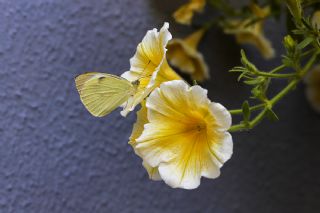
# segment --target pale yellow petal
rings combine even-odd
[[[256,17],[261,19],[266,18],[269,14],[270,16],[271,10],[270,6],[267,6],[263,7],[263,8],[258,5],[254,3],[250,5],[250,8],[253,13]]]
[[[148,116],[149,121],[157,120],[160,119],[159,116],[169,117],[176,118],[177,121],[183,120],[184,116],[184,111],[182,109],[187,106],[184,105],[185,101],[183,102],[174,102],[174,104],[180,104],[182,105],[176,107],[172,107],[172,102],[167,98],[170,96],[177,94],[176,97],[178,97],[180,100],[187,97],[184,96],[187,85],[182,81],[171,81],[166,83],[164,88],[163,83],[158,89],[157,87],[156,92],[152,93],[153,94],[148,97],[148,100],[146,104],[148,109],[148,111],[154,111],[154,113],[149,113]],[[165,92],[161,92],[160,89],[164,89],[167,91]],[[174,86],[175,84],[179,84],[179,86],[175,87]]]
[[[190,0],[188,3],[183,5],[174,12],[173,16],[178,23],[183,24],[190,25],[195,12],[202,12],[205,6],[206,2],[206,0]]]
[[[240,33],[236,34],[236,38],[239,44],[250,44],[255,46],[260,52],[264,58],[269,59],[274,57],[275,55],[275,51],[272,46],[271,42],[261,33],[263,32],[249,31],[244,31]]]
[[[209,78],[209,70],[203,56],[197,49],[198,44],[204,33],[204,29],[200,29],[202,30],[197,31],[184,39],[174,39],[169,42],[168,46],[168,50],[167,57],[170,63],[181,70],[183,72],[190,74],[193,79],[198,81],[202,81]]]
[[[206,31],[205,27],[200,29],[194,32],[188,36],[184,39],[183,39],[184,41],[187,45],[189,47],[196,50],[198,47],[199,43],[202,39]]]
[[[144,98],[148,96],[150,92],[158,86],[162,82],[170,80],[181,79],[168,65],[166,59],[166,47],[168,42],[172,37],[168,29],[170,25],[166,22],[159,32],[155,29],[148,31],[146,35],[138,46],[135,54],[130,60],[130,64],[131,66],[130,71],[124,73],[122,77],[132,82],[138,80],[140,83],[134,96],[124,105],[124,110],[120,113],[125,117],[129,112],[134,110],[135,106],[139,104]]]
[[[141,103],[141,108],[137,113],[137,120],[133,127],[133,129],[130,137],[129,138],[129,144],[135,149],[136,144],[136,140],[142,133],[144,129],[144,126],[147,122],[148,124],[147,113],[147,109],[144,102]]]
[[[270,7],[260,8],[258,5],[254,4],[250,6],[253,14],[256,18],[260,18],[261,20],[251,24],[252,19],[238,20],[229,20],[224,31],[227,34],[234,34],[238,43],[241,44],[249,44],[255,46],[259,51],[265,59],[272,59],[275,55],[275,51],[273,47],[271,42],[265,37],[263,30],[264,20],[270,13]]]
[[[137,113],[137,120],[133,127],[132,133],[129,139],[129,143],[133,148],[135,152],[139,157],[140,155],[136,148],[136,139],[141,136],[142,133],[144,129],[144,126],[147,122],[148,124],[147,113],[147,109],[145,105],[145,101],[144,100],[141,104],[141,108]],[[161,180],[161,178],[158,171],[158,167],[151,167],[147,162],[143,161],[142,164],[148,173],[150,179],[155,180]]]
[[[201,176],[204,176],[208,178],[214,178],[218,177],[220,173],[219,166],[215,157],[208,147],[207,140],[205,135],[194,133],[193,138],[191,135],[183,142],[190,143],[189,146],[182,146],[177,154],[177,158],[167,163],[166,162],[159,164],[159,172],[164,181],[169,185],[173,187],[178,187],[188,189],[193,189],[199,186]]]
[[[314,67],[308,74],[305,80],[307,86],[306,91],[306,95],[308,100],[310,104],[316,112],[320,113],[320,65]]]
[[[179,127],[182,127],[182,125],[178,123],[173,123],[170,125],[164,125],[160,126],[156,124],[148,123],[145,127],[144,131],[141,136],[137,139],[137,143],[136,147],[138,151],[146,162],[153,167],[157,167],[162,162],[168,162],[175,158],[176,154],[181,148],[181,146],[187,138],[185,138],[185,131],[180,130]]]
[[[315,26],[320,30],[320,10],[319,10],[315,12],[312,17],[312,25]]]
[[[148,173],[150,179],[154,180],[158,181],[156,180],[161,180],[161,177],[158,170],[158,167],[151,167],[149,164],[144,161],[143,160],[142,164],[144,168],[145,168]]]

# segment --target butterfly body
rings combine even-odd
[[[135,94],[140,83],[138,80],[131,82],[123,78],[118,76],[105,73],[91,72],[80,75],[75,78],[76,86],[80,96],[81,101],[89,112],[94,116],[98,117],[102,117],[108,114],[118,107],[124,103],[131,97]]]

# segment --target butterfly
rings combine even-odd
[[[131,82],[124,78],[114,75],[105,73],[93,72],[88,73],[82,74],[75,78],[76,87],[79,93],[81,101],[89,112],[94,116],[98,117],[102,117],[108,114],[118,107],[124,103],[131,97],[135,94],[141,81],[137,80]]]

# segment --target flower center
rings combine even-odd
[[[206,124],[203,122],[199,122],[198,124],[197,122],[195,129],[199,132],[204,131],[202,130],[206,130]]]

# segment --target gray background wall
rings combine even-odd
[[[174,24],[170,16],[173,11],[183,1],[157,0],[68,0],[0,0],[0,144],[0,213],[55,213],[122,212],[204,212],[227,213],[237,212],[282,213],[290,212],[309,213],[320,212],[320,142],[319,137],[320,117],[311,110],[306,102],[302,85],[275,108],[281,120],[276,123],[265,122],[250,133],[234,133],[234,156],[223,168],[221,178],[214,180],[203,179],[201,185],[198,189],[191,191],[170,188],[163,183],[150,181],[141,165],[141,161],[127,143],[135,117],[133,112],[126,120],[119,115],[119,110],[104,118],[100,119],[91,117],[82,106],[74,85],[74,77],[78,74],[91,70],[120,74],[129,68],[129,58],[134,54],[136,46],[148,29],[161,26],[164,21],[171,21],[171,32],[176,36],[186,35],[190,30]],[[248,88],[236,83],[236,76],[226,72],[233,66],[239,64],[239,48],[232,37],[225,36],[217,29],[212,29],[206,37],[201,47],[211,68],[212,81],[205,84],[212,100],[223,103],[228,108],[238,107],[248,94]],[[279,43],[284,32],[281,24],[271,21],[267,27],[267,34],[275,42]],[[254,49],[248,48],[248,55],[265,69],[279,63],[280,57],[268,63],[263,61]],[[274,91],[280,89],[286,83],[281,81],[273,84]],[[278,54],[283,50],[278,47]]]

